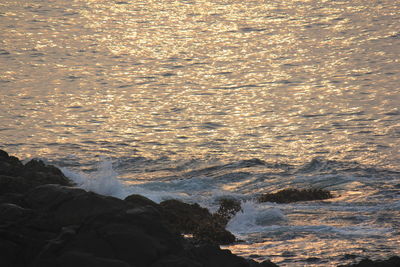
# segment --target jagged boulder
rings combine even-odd
[[[31,179],[34,186],[46,184],[57,184],[67,186],[74,185],[67,177],[65,177],[61,170],[51,165],[46,165],[43,161],[34,159],[24,164],[24,170],[23,177],[28,178],[26,179]]]
[[[288,203],[302,201],[322,200],[331,198],[333,197],[330,191],[325,190],[321,189],[296,189],[291,188],[287,189],[281,190],[275,193],[269,193],[261,195],[256,199],[260,202],[267,202],[284,203]]]
[[[235,241],[236,239],[233,234],[226,230],[223,222],[214,216],[205,208],[201,207],[197,204],[189,204],[176,200],[167,200],[160,203],[161,211],[162,214],[167,223],[172,230],[178,233],[185,234],[192,234],[195,240],[207,243],[224,244],[229,244]]]
[[[58,184],[68,186],[73,184],[59,169],[53,166],[47,165],[43,162],[39,160],[32,160],[24,165],[19,159],[13,156],[9,156],[7,152],[0,150],[0,195],[15,193],[22,193],[26,192],[30,189],[40,185],[49,184]]]
[[[230,219],[234,217],[237,212],[242,211],[241,204],[240,200],[239,200],[232,198],[222,198],[218,200],[220,206],[216,213],[212,215],[218,220],[219,220],[222,225],[226,226]]]
[[[36,187],[27,193],[24,200],[29,208],[36,209],[49,215],[53,227],[60,227],[82,223],[87,219],[102,214],[120,210],[124,210],[128,208],[127,203],[122,200],[112,197],[100,195],[92,192],[86,192],[85,190],[73,187],[70,187],[53,184],[49,184]]]
[[[2,150],[0,150],[0,175],[13,176],[13,177],[22,175],[24,166],[23,165],[17,157],[11,156],[6,152]]]

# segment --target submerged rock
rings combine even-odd
[[[267,202],[284,203],[288,203],[302,201],[322,200],[326,199],[333,198],[332,194],[329,191],[321,189],[294,189],[290,188],[279,191],[275,193],[269,193],[261,195],[256,199],[260,202]]]
[[[400,266],[400,257],[398,256],[394,256],[386,260],[378,260],[374,261],[369,259],[364,259],[359,262],[359,263],[347,265],[341,265],[338,267],[396,267]]]

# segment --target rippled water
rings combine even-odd
[[[339,198],[327,204],[255,206],[249,202],[244,218],[235,217],[230,226],[234,232],[249,242],[250,246],[243,244],[232,247],[235,252],[254,257],[270,257],[281,264],[303,263],[312,265],[325,264],[320,258],[344,259],[351,260],[354,255],[388,255],[399,250],[398,224],[392,219],[399,219],[400,141],[400,63],[400,6],[398,1],[322,1],[247,1],[225,0],[172,1],[38,0],[9,0],[0,2],[0,147],[22,158],[39,157],[74,170],[92,171],[101,156],[110,157],[119,176],[127,185],[130,191],[140,191],[154,198],[173,196],[196,200],[213,207],[206,199],[212,190],[213,198],[230,193],[245,201],[252,195],[289,186],[317,186],[333,190]],[[255,158],[286,168],[272,170],[270,165],[243,168],[241,161]],[[277,217],[277,223],[246,222],[252,212],[266,214],[261,221]],[[293,170],[315,166],[307,175]],[[319,252],[313,253],[313,244],[320,244]]]
[[[224,1],[58,1],[7,1],[0,4],[1,46],[1,135],[3,146],[15,146],[14,150],[31,156],[70,153],[87,159],[98,154],[136,154],[149,156],[204,157],[242,158],[257,157],[299,162],[312,158],[317,154],[336,159],[355,159],[362,162],[398,168],[400,123],[399,65],[400,37],[399,21],[400,7],[396,1],[365,2],[361,1]]]

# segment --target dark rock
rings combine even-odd
[[[0,194],[0,203],[10,203],[15,204],[21,206],[25,206],[24,197],[24,195],[20,193],[3,193],[5,194]]]
[[[279,191],[275,193],[269,193],[259,196],[257,200],[260,202],[267,202],[284,203],[288,203],[300,201],[304,201],[321,200],[328,199],[333,197],[329,191],[321,189],[292,189],[290,188]]]
[[[20,248],[17,244],[11,241],[3,239],[0,236],[0,255],[1,253],[0,262],[0,266],[15,266],[19,252]]]
[[[222,250],[217,246],[206,244],[195,248],[190,251],[193,257],[200,262],[203,266],[212,267],[248,267],[249,263],[245,259],[240,257],[233,254],[228,250]]]
[[[235,241],[236,239],[233,234],[226,230],[223,222],[214,216],[205,208],[201,207],[197,204],[189,204],[176,200],[168,200],[160,203],[161,211],[163,217],[171,229],[175,232],[183,234],[192,234],[195,239],[202,242],[221,244],[229,244]]]
[[[8,153],[6,151],[0,150],[0,160],[5,159],[9,157]]]
[[[151,219],[155,217],[161,218],[159,219],[162,220],[161,215],[159,209],[155,208],[151,206],[145,206],[143,207],[138,207],[126,210],[126,213],[133,215],[140,216],[147,219]]]
[[[0,226],[0,247],[5,246],[9,247],[5,251],[7,251],[7,264],[3,264],[3,255],[0,259],[0,266],[12,266],[10,267],[28,266],[40,252],[41,250],[46,244],[48,240],[54,238],[56,234],[48,232],[33,228],[29,226],[29,221],[22,222],[18,222]],[[1,255],[4,251],[2,248]]]
[[[400,266],[400,257],[398,256],[394,256],[386,260],[378,260],[374,261],[369,259],[364,259],[359,262],[359,263],[347,265],[341,265],[338,267],[396,267]]]
[[[221,221],[221,224],[225,226],[229,221],[237,212],[242,211],[241,204],[240,200],[235,199],[231,198],[223,198],[219,200],[219,204],[220,206],[216,213],[214,215],[215,218]]]
[[[23,168],[23,164],[19,161],[19,159],[13,156],[9,156],[8,153],[2,150],[0,150],[0,174],[15,176],[11,174],[15,173],[13,171]]]
[[[269,260],[264,260],[266,261],[261,262],[259,266],[262,267],[277,267],[279,266]]]
[[[68,251],[59,257],[55,259],[47,259],[38,261],[33,264],[34,267],[70,267],[85,266],[92,267],[90,266],[101,267],[133,267],[125,262],[119,260],[99,257],[97,257],[87,253],[76,251]]]
[[[118,260],[114,259],[110,259],[98,257],[85,253],[73,251],[69,251],[60,256],[58,260],[59,264],[58,267],[75,267],[79,266],[112,267],[132,267],[128,263]],[[49,267],[53,267],[54,265],[49,264]]]
[[[189,204],[182,202],[178,200],[170,199],[172,200],[167,200],[160,203],[160,207],[162,208],[162,212],[165,218],[170,222],[172,226],[176,226],[178,228],[179,232],[188,233],[192,232],[197,222],[201,221],[205,218],[211,219],[212,216],[206,208],[200,207],[197,203],[193,204]]]
[[[31,219],[34,213],[31,210],[23,208],[17,205],[9,203],[2,203],[4,204],[0,204],[0,225],[3,226],[9,224],[14,224],[19,223],[23,221]]]
[[[31,160],[25,164],[25,169],[27,169],[33,172],[37,172],[53,174],[59,176],[63,176],[63,173],[57,168],[51,165],[47,165],[42,161],[33,159]]]
[[[0,149],[0,195],[7,193],[23,193],[36,186],[45,184],[49,184],[72,185],[72,182],[66,177],[63,174],[59,169],[53,166],[44,164],[41,160],[32,160],[24,165],[16,157],[10,156],[4,151]]]
[[[24,169],[23,177],[27,178],[35,186],[47,184],[57,184],[61,185],[68,186],[72,185],[71,181],[66,177],[63,174],[59,169],[51,165],[45,165],[42,161],[38,160],[32,160],[25,164]]]
[[[151,206],[158,209],[159,207],[159,205],[155,202],[143,196],[137,194],[134,194],[127,196],[124,200],[130,204],[130,205],[135,207],[146,206]]]
[[[353,254],[345,254],[344,256],[343,254],[342,260],[356,259],[358,256]]]
[[[252,158],[254,159],[244,160],[240,161],[239,164],[242,167],[251,167],[259,165],[266,165],[266,162],[257,158]]]
[[[45,210],[50,211],[55,209],[63,203],[78,197],[78,196],[82,196],[88,193],[84,190],[79,188],[71,187],[67,187],[54,184],[49,184],[47,185],[43,185],[36,187],[25,194],[25,200],[31,208]]]
[[[29,189],[33,187],[33,186],[26,178],[22,177],[16,177],[5,175],[0,175],[0,195],[11,193],[20,193],[28,191]]]
[[[161,259],[163,260],[158,261],[152,265],[150,266],[153,267],[203,267],[203,265],[198,262],[191,259],[187,257],[183,256],[172,255],[172,256]]]
[[[94,216],[119,210],[123,210],[127,208],[127,204],[122,200],[112,197],[100,195],[92,192],[86,192],[85,190],[77,188],[51,184],[39,186],[30,191],[26,194],[25,201],[30,208],[37,209],[52,215],[53,219],[53,224],[57,227],[59,227],[82,223],[87,219]]]
[[[124,262],[134,266],[149,266],[163,257],[177,252],[182,249],[181,241],[180,237],[170,232],[161,222],[161,218],[155,214],[153,218],[146,218],[137,214],[131,214],[124,211],[118,211],[99,215],[83,223],[75,235],[71,235],[70,239],[55,242],[56,244],[63,243],[63,245],[59,246],[48,247],[46,252],[42,253],[37,265],[42,262],[49,262],[58,257],[70,251],[77,251],[91,255],[95,257],[114,259]]]
[[[250,267],[277,267],[279,266],[275,264],[269,260],[266,260],[260,263],[255,261],[251,259],[247,259],[248,265]]]

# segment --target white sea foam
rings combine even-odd
[[[268,225],[272,225],[287,220],[286,216],[283,213],[280,209],[276,208],[267,207],[253,201],[246,201],[242,203],[242,211],[238,212],[230,221],[227,226],[228,230],[238,235],[253,233],[262,231],[263,228]]]
[[[108,160],[104,160],[99,163],[96,171],[89,174],[81,172],[72,171],[66,168],[61,168],[62,172],[68,177],[76,183],[78,187],[100,194],[117,197],[122,199],[131,194],[140,194],[158,203],[167,199],[176,199],[188,202],[197,202],[212,209],[216,209],[212,205],[217,197],[220,197],[229,193],[221,190],[214,186],[212,178],[204,177],[196,177],[188,179],[184,179],[169,181],[150,181],[139,184],[125,184],[119,180],[117,172],[113,169],[112,162]]]
[[[124,184],[119,181],[117,177],[117,174],[112,167],[112,161],[104,160],[98,164],[98,168],[96,172],[90,174],[86,174],[81,172],[76,172],[69,170],[66,168],[61,169],[64,174],[71,179],[80,187],[88,191],[91,191],[99,194],[117,197],[121,198],[125,197],[128,193]]]

